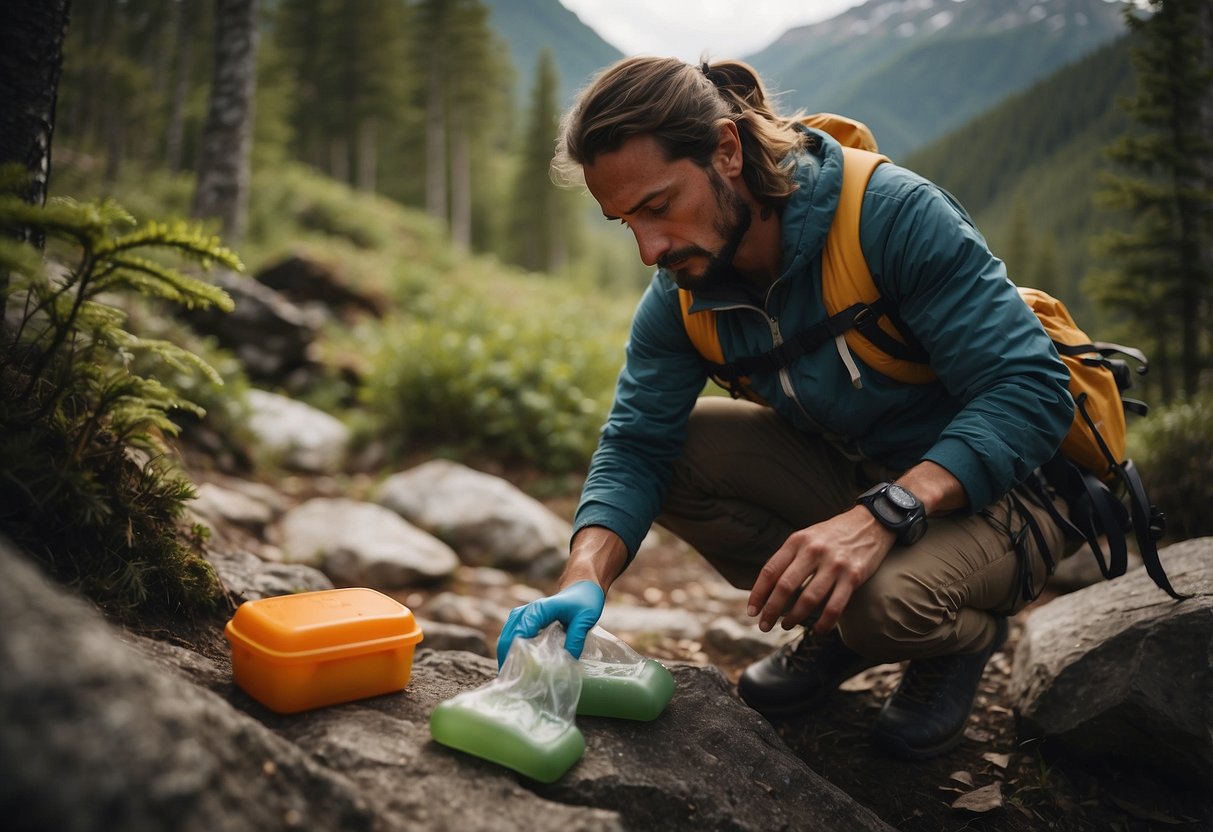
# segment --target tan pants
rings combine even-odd
[[[693,546],[734,586],[750,589],[761,567],[793,531],[827,519],[854,506],[856,497],[874,483],[894,478],[897,472],[845,459],[829,441],[796,430],[768,408],[717,396],[700,399],[691,417],[688,438],[674,475],[659,523]],[[974,651],[987,645],[995,632],[995,615],[1009,615],[1024,606],[1022,557],[1028,558],[1032,598],[1040,591],[1047,576],[1045,562],[1030,534],[1023,534],[1019,555],[1013,538],[1026,524],[1007,496],[978,513],[929,518],[927,535],[911,548],[894,547],[873,576],[854,593],[839,622],[840,635],[850,648],[873,660],[892,661]],[[1065,549],[1064,535],[1045,510],[1025,501],[1055,558]]]

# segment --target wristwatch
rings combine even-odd
[[[927,529],[925,508],[919,499],[906,488],[895,483],[884,482],[876,485],[858,497],[857,503],[865,506],[880,523],[897,534],[896,543],[901,546],[911,546],[923,537]]]

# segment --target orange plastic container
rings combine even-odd
[[[293,713],[401,690],[408,685],[415,646],[424,637],[410,609],[383,594],[368,588],[347,588],[273,597],[242,603],[224,629],[231,647],[233,679],[244,691],[270,709],[282,713]]]

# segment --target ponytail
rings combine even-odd
[[[581,167],[593,164],[598,155],[617,151],[627,139],[637,135],[653,135],[670,160],[688,158],[702,167],[708,166],[720,137],[720,121],[727,119],[736,123],[742,144],[744,161],[742,176],[754,198],[766,206],[779,206],[797,187],[791,176],[795,163],[793,152],[805,146],[806,134],[797,129],[797,119],[780,116],[769,104],[766,90],[754,69],[739,61],[704,62],[698,67],[673,59],[642,57],[626,59],[605,70],[590,83],[563,119],[556,154],[552,164],[553,178],[565,184],[581,182]]]

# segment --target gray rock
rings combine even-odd
[[[1205,786],[1213,780],[1213,537],[1186,541],[1166,548],[1160,555],[1174,588],[1193,597],[1177,603],[1156,587],[1143,568],[1058,598],[1031,612],[1017,647],[1010,689],[1025,735],[1050,737],[1078,756],[1110,755],[1151,767],[1180,782],[1192,780]]]
[[[576,722],[587,740],[585,756],[554,785],[529,784],[539,795],[558,802],[593,806],[618,813],[626,829],[692,829],[767,832],[771,830],[892,830],[885,823],[807,767],[783,743],[769,723],[737,700],[723,676],[713,668],[672,666],[677,692],[664,713],[656,721],[645,723],[582,717]],[[496,663],[458,653],[427,653],[420,661],[420,673],[441,679],[440,700],[490,682],[497,674]],[[440,749],[455,760],[467,778],[480,782],[501,772],[500,767],[468,755]]]
[[[276,515],[274,506],[263,500],[238,491],[207,482],[196,485],[197,498],[190,504],[191,510],[201,519],[213,528],[222,523],[237,526],[250,531],[258,531],[273,522]]]
[[[310,754],[229,705],[222,698],[151,661],[115,638],[114,631],[90,606],[51,587],[29,562],[0,540],[0,619],[0,771],[0,799],[7,829],[143,832],[276,829],[296,825],[312,828],[371,830],[376,814],[349,779],[318,764]]]
[[[520,572],[531,578],[550,578],[559,573],[565,563],[572,530],[570,525],[543,505],[504,480],[446,460],[433,460],[390,477],[381,484],[374,497],[377,502],[397,512],[413,523],[447,542],[466,564],[489,566]]]
[[[342,274],[331,267],[304,255],[292,254],[258,272],[255,276],[257,281],[284,295],[287,299],[306,308],[316,308],[326,315],[335,315],[347,322],[353,323],[359,316],[369,315],[380,318],[386,314],[391,302],[381,294],[368,292],[355,287]]]
[[[462,595],[451,592],[443,592],[435,595],[426,601],[424,608],[425,614],[432,619],[439,622],[474,628],[489,628],[500,629],[511,609],[478,596]]]
[[[790,632],[777,627],[765,633],[758,628],[756,624],[744,624],[729,616],[722,616],[713,620],[707,629],[704,637],[705,645],[717,652],[740,660],[751,661],[764,657],[799,634],[800,627]]]
[[[677,690],[665,712],[651,724],[585,717],[577,720],[588,745],[583,760],[555,784],[538,789],[539,794],[564,802],[581,802],[619,812],[629,829],[709,829],[766,832],[773,830],[892,830],[883,821],[806,766],[784,745],[770,723],[739,702],[722,674],[712,667],[672,666]]]
[[[338,419],[306,404],[281,395],[251,388],[246,395],[249,408],[248,426],[262,449],[285,467],[311,473],[330,473],[340,469],[345,459],[350,439],[349,429]]]
[[[338,584],[394,589],[429,583],[449,577],[459,568],[459,559],[446,544],[411,525],[397,514],[379,505],[343,498],[316,498],[305,502],[288,512],[278,526],[282,548],[287,561],[316,565]]]
[[[291,303],[279,293],[257,281],[223,270],[215,270],[209,275],[212,282],[229,293],[235,302],[235,308],[230,314],[214,310],[194,310],[183,314],[195,329],[204,334],[215,336],[221,345],[233,352],[241,361],[249,375],[255,379],[275,381],[308,364],[308,348],[315,339],[325,318],[307,311]]]
[[[308,565],[266,562],[252,553],[234,551],[230,552],[210,552],[207,556],[215,568],[220,580],[238,602],[301,592],[333,589],[333,583],[323,572]]]
[[[424,634],[422,649],[445,651],[464,651],[491,658],[495,655],[495,649],[489,645],[484,633],[480,630],[472,627],[435,621],[417,616],[417,622]]]
[[[703,641],[707,625],[695,614],[686,610],[674,608],[645,607],[608,603],[605,607],[599,623],[610,632],[617,634],[660,634],[673,638]]]
[[[270,713],[233,686],[228,661],[181,646],[118,632],[86,604],[49,585],[23,557],[0,544],[0,618],[0,771],[0,801],[8,828],[19,830],[222,830],[304,829],[533,832],[690,828],[709,830],[889,830],[887,826],[795,758],[768,723],[739,703],[718,671],[674,666],[678,689],[666,712],[652,723],[579,719],[588,747],[582,760],[556,784],[542,786],[492,763],[440,746],[429,737],[428,719],[436,704],[496,677],[495,661],[463,652],[418,650],[409,687],[401,692],[289,716]]]

